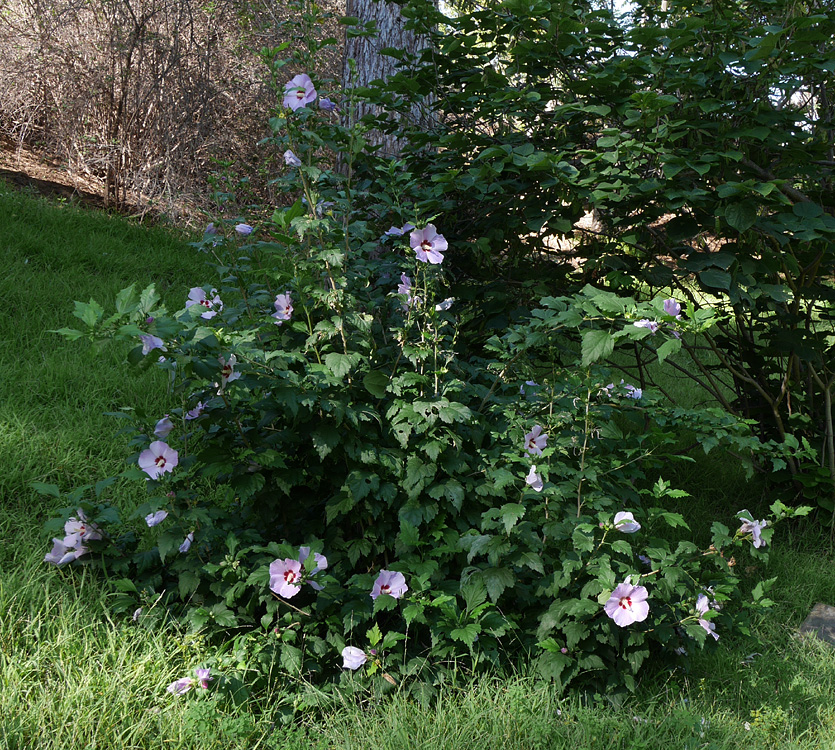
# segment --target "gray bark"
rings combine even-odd
[[[375,37],[346,37],[343,68],[343,82],[346,87],[365,87],[375,80],[385,80],[396,72],[397,60],[380,54],[378,50],[389,47],[414,53],[426,47],[427,40],[404,28],[404,21],[398,5],[380,0],[346,0],[346,15],[359,18],[361,24],[375,20],[378,33]],[[365,135],[373,145],[381,145],[379,154],[394,157],[399,154],[402,145],[394,135],[374,131]],[[426,126],[428,118],[425,105],[415,103],[408,117],[413,123]],[[374,106],[358,102],[353,111],[345,115],[353,122],[370,112],[376,113]],[[354,60],[356,64],[353,72],[348,60]]]

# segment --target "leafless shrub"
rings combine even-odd
[[[260,201],[270,201],[268,175],[270,154],[257,148],[276,98],[257,52],[261,46],[276,44],[276,5],[264,0],[0,0],[0,100],[0,134],[37,149],[46,157],[59,160],[69,172],[97,180],[109,205],[151,207],[175,214],[186,206],[206,209],[206,178],[220,162],[234,172],[256,177],[248,182]]]

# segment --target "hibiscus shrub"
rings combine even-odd
[[[503,333],[486,340],[461,333],[476,328],[468,304],[450,297],[444,272],[445,255],[456,251],[417,203],[397,206],[405,225],[387,229],[355,205],[350,181],[323,168],[324,145],[352,141],[308,76],[300,74],[287,83],[282,109],[271,123],[291,169],[286,183],[305,197],[262,224],[220,223],[195,244],[211,258],[215,280],[183,292],[184,307],[173,313],[160,306],[154,288],[123,290],[108,318],[98,303],[75,303],[86,330],[63,330],[68,337],[119,338],[135,341],[131,363],[167,370],[177,406],[164,416],[125,410],[135,466],[123,474],[147,485],[149,500],[120,518],[106,497],[113,478],[69,493],[65,514],[49,526],[58,535],[46,560],[57,565],[102,565],[119,577],[116,607],[144,623],[164,611],[233,641],[247,664],[221,649],[214,667],[244,690],[280,671],[327,685],[356,673],[384,688],[399,684],[425,698],[446,669],[473,668],[533,652],[543,675],[560,682],[634,688],[637,673],[650,656],[670,660],[744,625],[748,605],[768,606],[766,581],[744,596],[733,555],[763,556],[776,520],[800,512],[775,502],[770,519],[756,520],[746,511],[718,520],[696,541],[677,506],[683,496],[662,475],[677,454],[683,431],[708,450],[720,445],[779,459],[777,446],[760,444],[746,424],[716,411],[673,408],[596,364],[620,345],[655,336],[660,361],[714,323],[711,312],[665,300],[641,304],[590,289],[571,298],[548,297]],[[183,677],[170,691],[183,693],[195,680]],[[39,485],[41,492],[61,496],[57,486]]]

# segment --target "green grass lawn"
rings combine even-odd
[[[716,650],[695,656],[686,671],[648,671],[637,694],[622,704],[603,696],[560,695],[521,664],[516,671],[448,684],[429,708],[401,696],[329,699],[317,710],[293,710],[295,695],[316,690],[277,678],[269,691],[242,705],[223,702],[211,691],[172,697],[164,687],[215,655],[199,634],[188,634],[167,620],[111,615],[108,583],[88,571],[58,569],[41,562],[50,545],[41,525],[55,508],[28,487],[32,481],[55,483],[65,490],[121,472],[128,452],[124,438],[113,437],[121,424],[101,414],[132,404],[161,415],[170,405],[162,372],[137,373],[124,366],[125,347],[113,345],[96,352],[83,342],[69,343],[48,330],[73,325],[73,299],[111,302],[119,288],[154,281],[173,310],[183,305],[189,288],[205,282],[204,259],[173,231],[137,226],[115,217],[31,198],[0,185],[0,241],[6,262],[0,285],[5,310],[0,326],[0,532],[0,747],[30,750],[74,748],[286,748],[474,750],[519,748],[709,750],[742,748],[835,749],[835,651],[818,641],[798,638],[797,627],[816,601],[835,603],[835,578],[828,540],[813,520],[778,529],[769,568],[746,571],[751,580],[776,576],[775,608],[752,624],[756,639],[721,637]],[[763,503],[761,483],[748,483],[733,464],[713,457],[679,477],[694,497],[681,510],[692,519],[707,518],[715,507],[756,509]],[[142,488],[125,482],[107,490],[117,503],[129,509],[142,501]]]

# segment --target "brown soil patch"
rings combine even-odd
[[[25,146],[21,147],[6,138],[0,138],[0,176],[10,184],[20,189],[34,190],[47,197],[56,198],[73,199],[97,208],[106,208],[102,189],[95,181],[71,174],[59,165],[44,158]]]

